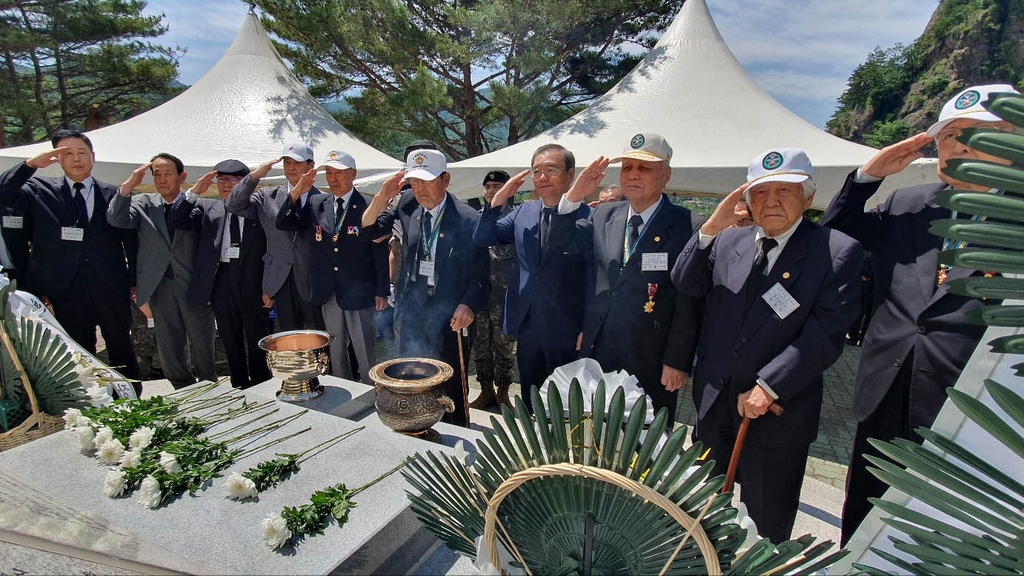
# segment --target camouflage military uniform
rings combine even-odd
[[[514,364],[514,340],[502,331],[502,321],[505,295],[511,278],[517,271],[515,249],[513,245],[490,246],[490,272],[492,287],[487,309],[476,313],[475,320],[477,325],[472,354],[476,367],[478,381],[482,383],[492,383],[499,388],[508,388],[512,382],[512,372]]]
[[[135,305],[131,306],[133,322],[131,330],[131,339],[139,366],[139,378],[145,381],[164,378],[157,351],[155,330],[147,327],[147,318]]]

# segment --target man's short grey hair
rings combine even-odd
[[[550,143],[541,146],[535,150],[531,158],[531,169],[537,156],[550,151],[560,152],[564,160],[566,173],[575,169],[575,158],[573,153],[566,148],[558,144]]]

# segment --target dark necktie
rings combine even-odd
[[[174,235],[174,230],[170,224],[170,216],[171,212],[172,204],[165,204],[163,205],[165,224],[170,239],[173,243]]]
[[[552,214],[555,208],[544,207],[542,211],[541,222],[541,246],[542,252],[547,249]]]
[[[336,212],[335,210],[336,224],[335,222],[336,231],[339,231],[343,223],[342,221],[344,214],[344,198],[337,198],[336,203]]]
[[[432,216],[430,212],[425,210],[423,217],[423,228],[421,232],[421,240],[423,248],[423,259],[430,259],[430,243],[432,231]]]
[[[777,240],[765,237],[761,240],[758,246],[752,266],[749,279],[746,303],[746,310],[749,310],[757,298],[761,296],[763,286],[766,275],[768,260],[767,253],[778,245]]]
[[[644,222],[642,216],[638,214],[634,214],[629,220],[629,251],[631,252],[634,250],[639,239],[640,229]]]
[[[76,221],[76,225],[81,224],[88,224],[89,221],[88,210],[85,198],[83,191],[85,186],[80,181],[73,184],[74,192],[74,199],[78,213],[78,218]]]
[[[229,230],[230,242],[231,246],[240,246],[241,236],[240,221],[238,216],[232,213],[230,220],[230,226]]]

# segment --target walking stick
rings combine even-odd
[[[457,338],[459,354],[461,381],[463,396],[463,401],[462,403],[464,410],[467,428],[469,426],[470,420],[470,414],[468,396],[468,378],[466,372],[466,366],[463,349],[463,340],[462,340],[464,328],[461,330],[457,331]]]
[[[730,492],[732,489],[740,457],[748,430],[750,426],[752,419],[748,417],[744,417],[740,425],[734,445],[728,467],[726,477],[726,481],[721,492],[723,494]],[[784,410],[781,405],[774,402],[769,406],[768,410],[777,416],[781,416]]]

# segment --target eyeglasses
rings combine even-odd
[[[532,170],[531,174],[534,179],[541,178],[539,177],[544,176],[548,178],[552,178],[564,170],[559,168],[553,167],[547,167],[542,169],[540,168],[536,168]]]
[[[216,178],[217,182],[237,182],[243,179],[239,176],[231,175],[223,175]]]

